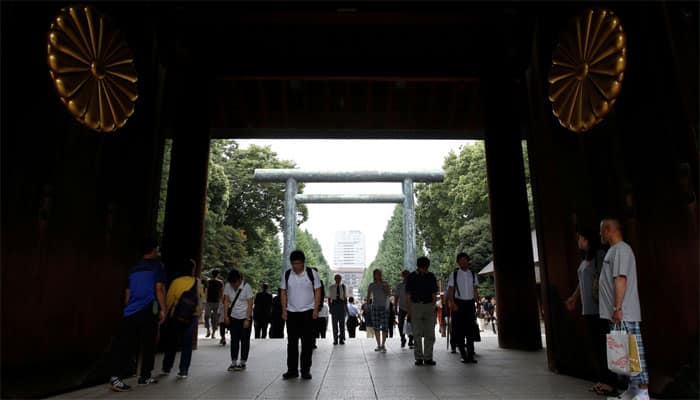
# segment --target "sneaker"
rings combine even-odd
[[[247,369],[246,368],[246,364],[243,362],[239,364],[240,371],[241,370]]]
[[[633,399],[634,400],[650,400],[650,396],[649,395],[648,390],[639,390]]]
[[[638,393],[637,389],[629,388],[627,390],[616,397],[608,397],[608,399],[615,399],[630,400],[634,400],[636,397]]]
[[[375,348],[374,351],[377,352],[381,351],[381,347],[379,346]]]
[[[149,385],[158,383],[158,380],[151,377],[146,378],[142,377],[141,376],[138,380],[138,385]]]
[[[345,343],[345,341],[344,340],[340,340],[339,344],[342,345],[346,344]]]
[[[119,379],[118,378],[113,380],[110,383],[111,386],[111,390],[118,392],[126,392],[131,390],[131,387]]]
[[[232,372],[230,371],[235,371],[236,369],[236,365],[237,364],[233,363],[227,368],[227,371]]]
[[[283,379],[286,380],[299,377],[299,376],[298,372],[292,371],[288,371],[282,375]]]
[[[417,366],[422,366],[424,363],[422,359],[417,359],[419,360],[416,360],[414,364]]]
[[[386,353],[387,351],[385,346],[382,346],[381,351],[382,353]]]
[[[242,364],[236,364],[235,366],[234,364],[234,369],[232,370],[237,371],[241,371],[243,369],[241,365]]]
[[[425,359],[424,364],[430,366],[435,366],[436,364],[437,363],[433,360],[426,360]]]
[[[189,376],[188,375],[187,373],[183,373],[181,372],[176,375],[177,379],[185,379]]]
[[[471,363],[475,364],[478,362],[472,357],[466,357],[468,358],[463,358],[462,357],[461,362],[466,364]]]

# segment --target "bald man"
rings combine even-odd
[[[620,222],[612,218],[607,218],[600,223],[600,234],[602,243],[610,246],[605,256],[599,279],[599,311],[601,319],[607,319],[611,329],[614,324],[622,323],[630,334],[635,334],[637,341],[642,372],[638,375],[630,377],[630,383],[628,389],[621,395],[622,399],[649,400],[648,387],[649,379],[646,365],[644,348],[641,333],[641,312],[637,284],[637,273],[635,256],[630,246],[624,242]]]

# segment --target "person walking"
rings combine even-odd
[[[225,318],[225,322],[229,329],[231,337],[230,353],[231,357],[231,364],[228,368],[228,371],[240,371],[246,368],[250,347],[251,323],[252,312],[254,297],[252,289],[248,283],[244,282],[242,274],[238,270],[234,269],[229,272],[227,279],[228,282],[224,290],[224,309],[228,311]],[[238,358],[240,349],[240,359]]]
[[[430,260],[426,257],[421,257],[417,259],[417,270],[408,275],[406,286],[407,307],[408,309],[407,317],[412,326],[414,341],[414,349],[415,365],[418,366],[424,365],[433,366],[437,364],[433,358],[433,347],[435,340],[436,306],[436,294],[438,291],[437,281],[435,275],[428,271],[430,264]]]
[[[449,277],[448,282],[448,289],[449,305],[453,318],[452,323],[453,327],[452,334],[454,337],[454,342],[461,355],[463,363],[478,363],[474,356],[474,342],[478,334],[478,328],[476,320],[476,316],[475,303],[478,298],[478,280],[475,273],[469,270],[469,256],[462,252],[457,255],[456,259],[458,266]]]
[[[358,308],[354,305],[354,297],[349,297],[347,307],[347,322],[348,338],[356,338],[356,329],[359,324],[359,312]]]
[[[394,290],[395,302],[394,301],[395,312],[398,317],[398,327],[401,340],[401,348],[405,348],[407,341],[405,336],[408,336],[408,342],[409,348],[413,348],[413,335],[407,335],[404,330],[404,326],[407,314],[406,285],[406,280],[409,274],[409,270],[403,270],[401,273],[401,281],[396,286]]]
[[[279,287],[276,296],[272,300],[270,323],[270,327],[269,338],[283,338],[284,334],[285,320],[282,319],[281,289]]]
[[[255,331],[254,336],[256,339],[260,338],[264,339],[267,335],[268,325],[270,321],[272,302],[272,296],[268,291],[268,283],[262,283],[262,291],[255,296],[253,313],[254,329]]]
[[[318,332],[316,338],[320,338],[325,339],[326,337],[328,322],[330,315],[330,309],[327,302],[324,300],[317,320]],[[314,349],[317,348],[314,343]]]
[[[219,307],[223,294],[224,282],[219,278],[220,272],[217,268],[211,272],[211,278],[207,281],[206,300],[204,322],[205,327],[207,331],[205,337],[215,339],[215,334],[219,324]]]
[[[178,277],[171,282],[166,295],[167,318],[161,331],[161,339],[164,343],[165,348],[161,375],[165,376],[169,375],[174,364],[176,351],[179,345],[181,349],[179,366],[178,379],[184,379],[188,377],[192,354],[193,340],[198,323],[198,317],[201,311],[201,303],[199,299],[199,285],[194,275],[196,271],[196,262],[191,259],[178,265],[177,272]],[[193,300],[197,302],[192,304]]]
[[[377,347],[374,351],[386,353],[385,343],[387,338],[389,321],[388,317],[389,297],[391,293],[388,283],[382,279],[382,271],[376,268],[373,272],[373,282],[369,284],[368,289],[367,298],[372,300],[370,311],[372,323],[374,328]]]
[[[334,279],[335,283],[329,286],[327,295],[330,303],[330,311],[332,319],[333,341],[334,346],[338,344],[343,345],[345,344],[345,320],[347,312],[347,306],[346,285],[341,283],[342,278],[340,274],[335,274]]]
[[[282,274],[281,289],[282,319],[287,321],[287,334],[288,338],[287,355],[287,370],[283,375],[283,380],[299,377],[299,366],[302,379],[313,379],[310,370],[312,363],[314,336],[321,298],[321,282],[317,272],[305,266],[305,254],[298,249],[290,253],[291,268]],[[301,355],[299,355],[299,341],[301,341]]]
[[[615,387],[617,379],[615,374],[607,369],[606,336],[608,325],[608,321],[600,318],[598,305],[599,299],[599,292],[598,288],[599,276],[605,254],[605,251],[599,249],[600,240],[592,230],[580,229],[577,235],[577,245],[582,257],[581,261],[577,269],[578,283],[573,293],[565,302],[568,311],[573,312],[580,300],[581,306],[581,313],[584,319],[595,350],[593,354],[594,360],[598,368],[598,381],[590,390],[600,395],[613,396],[617,394]]]
[[[649,378],[645,355],[645,348],[642,340],[641,327],[641,309],[637,284],[638,280],[635,255],[630,245],[624,242],[621,226],[618,219],[608,218],[602,221],[600,225],[601,242],[610,246],[604,258],[599,279],[599,310],[600,318],[608,320],[610,330],[617,324],[622,324],[629,334],[635,335],[637,341],[641,373],[635,376],[631,376],[628,388],[621,396],[622,399],[649,400],[648,390]]]
[[[138,385],[147,385],[159,382],[150,376],[154,365],[156,337],[159,324],[164,322],[166,309],[165,292],[166,275],[163,265],[159,260],[160,255],[158,243],[155,239],[146,239],[143,244],[142,249],[143,259],[129,270],[128,277],[128,285],[125,291],[125,306],[119,330],[112,348],[110,366],[111,371],[110,386],[113,391],[123,392],[131,390],[130,386],[123,382],[130,360],[140,345],[142,352],[140,376],[138,380]]]

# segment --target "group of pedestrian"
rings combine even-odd
[[[580,301],[581,311],[594,344],[598,375],[598,381],[590,390],[602,396],[618,396],[622,399],[649,400],[648,386],[649,380],[641,331],[641,310],[637,284],[638,280],[634,253],[630,245],[624,241],[621,224],[617,219],[607,218],[600,223],[599,235],[592,230],[581,228],[577,234],[577,246],[581,253],[581,261],[577,270],[578,284],[575,290],[565,302],[568,311],[574,311]],[[620,395],[618,391],[618,377],[607,368],[606,336],[616,325],[621,325],[628,334],[635,336],[637,342],[641,371],[638,375],[630,376],[626,390]]]

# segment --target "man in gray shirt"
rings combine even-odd
[[[635,335],[639,350],[639,355],[642,372],[638,375],[630,377],[630,384],[627,390],[622,394],[621,399],[649,400],[648,387],[649,379],[641,333],[641,312],[637,284],[637,273],[635,256],[630,246],[623,241],[620,223],[617,219],[604,219],[600,226],[601,242],[611,245],[605,256],[599,279],[599,308],[600,318],[609,320],[611,329],[615,324],[622,323],[628,332]]]
[[[394,293],[395,300],[394,304],[395,312],[398,316],[399,331],[401,339],[401,348],[404,348],[406,344],[406,339],[404,331],[404,323],[407,314],[406,293],[406,280],[409,274],[409,270],[403,270],[401,273],[402,280],[396,285]],[[413,348],[413,335],[408,335],[409,339],[408,342],[409,348]]]

